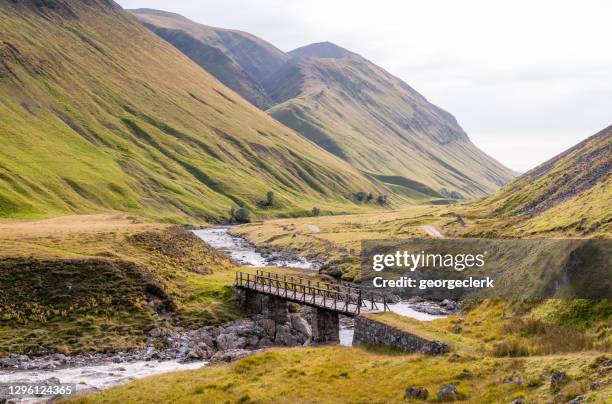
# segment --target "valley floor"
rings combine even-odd
[[[575,301],[520,304],[489,301],[442,320],[425,323],[388,313],[377,318],[391,326],[448,343],[452,353],[438,357],[400,353],[387,349],[366,346],[354,347],[331,346],[269,349],[228,365],[216,365],[192,371],[159,375],[68,401],[77,402],[404,402],[407,387],[427,388],[430,401],[441,401],[435,394],[449,383],[457,387],[457,398],[469,402],[508,402],[521,398],[527,402],[566,402],[578,396],[590,402],[606,402],[612,394],[612,320],[611,302]],[[154,327],[194,327],[225,322],[242,316],[229,288],[234,280],[234,264],[183,229],[149,222],[123,213],[110,214],[59,218],[32,222],[7,222],[0,224],[0,287],[9,292],[0,299],[0,357],[10,352],[26,352],[40,346],[67,354],[113,349],[143,347],[147,331]],[[416,207],[387,213],[265,221],[232,229],[265,249],[288,250],[325,262],[324,272],[337,267],[345,279],[356,278],[355,261],[363,239],[398,237],[425,237],[432,228],[446,237],[469,232],[480,218],[457,213],[461,207]],[[62,278],[48,276],[58,272]]]
[[[330,403],[374,403],[405,402],[405,390],[410,387],[424,387],[429,391],[429,401],[443,401],[435,395],[445,385],[452,384],[458,388],[457,400],[473,403],[509,403],[516,399],[522,399],[526,402],[555,402],[564,403],[586,392],[585,398],[588,402],[605,403],[612,393],[609,360],[607,367],[600,354],[590,353],[522,358],[495,358],[453,354],[441,357],[399,354],[366,347],[355,348],[328,346],[315,348],[273,349],[228,365],[205,368],[200,370],[164,375],[141,380],[97,394],[75,398],[67,402],[86,403],[162,402],[196,403],[249,402],[269,403],[321,402]],[[556,369],[568,373],[569,380],[557,386],[551,386],[551,376]],[[598,386],[596,391],[589,391],[591,385]]]

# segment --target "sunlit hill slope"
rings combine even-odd
[[[303,212],[313,207],[347,209],[356,207],[348,198],[355,191],[378,192],[371,181],[350,166],[279,123],[223,85],[177,50],[142,26],[130,15],[110,0],[73,1],[61,0],[27,1],[0,3],[0,155],[0,217],[29,217],[103,210],[139,211],[153,217],[178,220],[192,218],[216,220],[226,218],[228,209],[240,205],[255,208],[269,190],[275,191],[278,202],[273,214]]]

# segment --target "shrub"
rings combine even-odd
[[[312,210],[312,216],[319,216],[321,215],[321,211],[318,207],[314,207]]]
[[[251,217],[251,213],[247,208],[243,207],[236,209],[232,207],[230,210],[230,220],[231,222],[242,223],[249,223],[251,220],[250,215]]]
[[[384,195],[382,194],[378,196],[377,199],[378,204],[382,205],[386,205],[387,203],[387,195]]]
[[[267,194],[266,201],[267,206],[274,206],[275,204],[275,195],[273,191],[269,191]]]
[[[366,201],[368,195],[366,192],[360,191],[356,193],[355,192],[354,196],[357,201],[362,202]]]

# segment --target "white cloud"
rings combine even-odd
[[[612,3],[605,0],[568,1],[558,0],[495,2],[484,0],[438,0],[434,1],[400,0],[233,0],[175,1],[153,0],[118,0],[126,8],[148,7],[177,12],[200,23],[252,32],[286,51],[310,43],[328,40],[361,54],[404,80],[436,104],[452,113],[476,143],[502,162],[514,169],[524,170],[546,160],[559,152],[559,148],[570,146],[612,123],[612,54],[609,50],[609,17],[612,13]]]

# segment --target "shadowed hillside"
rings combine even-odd
[[[152,217],[179,220],[190,218],[214,220],[226,218],[228,209],[240,205],[255,208],[270,190],[276,193],[276,210],[262,211],[262,215],[285,214],[309,211],[314,206],[331,209],[352,209],[349,196],[358,191],[377,192],[371,181],[345,163],[285,127],[238,96],[174,48],[138,23],[132,16],[110,0],[75,1],[59,0],[36,1],[0,2],[0,140],[0,217],[26,217],[105,210],[141,211]]]
[[[240,94],[252,103],[263,110],[273,104],[260,83],[271,73],[281,67],[288,58],[284,53],[270,44],[250,34],[239,31],[211,27],[195,23],[180,15],[151,9],[130,10],[142,24],[179,49],[197,63],[227,86]]]

